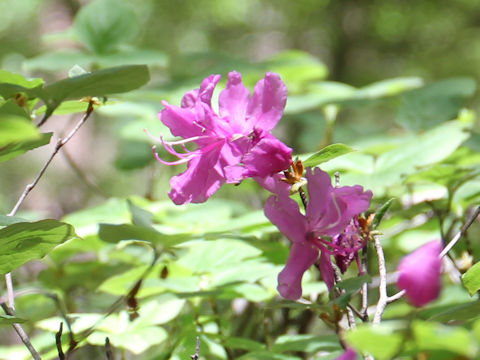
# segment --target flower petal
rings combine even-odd
[[[265,189],[271,192],[271,193],[280,195],[282,193],[286,194],[290,194],[291,185],[286,182],[281,180],[285,177],[279,173],[272,176],[262,177],[254,177],[254,180],[261,186]]]
[[[198,95],[200,101],[206,104],[210,107],[211,107],[211,97],[212,99],[213,92],[217,84],[221,77],[221,76],[216,74],[212,74],[203,80],[200,87]]]
[[[334,274],[334,272],[332,264],[330,255],[327,251],[323,250],[321,251],[319,267],[321,275],[323,280],[326,284],[329,290],[333,287],[335,279]]]
[[[289,197],[288,193],[283,192],[276,196],[272,196],[267,199],[264,210],[266,216],[292,243],[301,243],[305,241],[307,233],[307,222],[305,217],[301,214],[297,203]]]
[[[220,93],[219,100],[219,113],[222,118],[227,119],[234,133],[244,134],[249,132],[253,129],[245,129],[246,125],[246,113],[250,92],[244,85],[242,81],[241,74],[235,71],[229,73],[226,88]]]
[[[309,167],[306,172],[306,177],[308,182],[307,186],[310,198],[306,212],[309,221],[313,224],[317,222],[323,217],[327,211],[331,211],[336,209],[329,209],[333,188],[331,184],[330,176],[319,168],[314,168],[313,172]],[[336,211],[334,215],[336,216]]]
[[[173,135],[185,138],[189,138],[202,135],[203,127],[196,121],[197,117],[196,113],[189,108],[183,108],[168,104],[167,102],[162,102],[165,107],[159,114],[160,119],[170,130]]]
[[[292,244],[287,262],[285,268],[280,273],[278,277],[278,284],[277,289],[281,296],[287,299],[295,300],[301,297],[302,293],[301,282],[304,272],[306,271],[314,264],[318,257],[318,250],[306,241],[302,241],[304,242]]]
[[[336,358],[338,359],[335,360],[355,360],[357,359],[357,355],[355,351],[351,348],[347,348],[343,354]]]
[[[287,99],[287,89],[285,85],[278,74],[274,73],[266,73],[265,78],[257,82],[252,97],[249,102],[247,109],[247,120],[249,124],[249,128],[257,128],[269,131],[274,128],[283,115],[283,111],[285,107]]]
[[[211,147],[208,152],[204,152],[194,158],[188,163],[188,167],[186,171],[172,178],[170,182],[172,188],[169,195],[173,202],[178,205],[192,202],[195,203],[201,203],[205,201],[214,193],[218,190],[225,181],[223,175],[222,168],[218,165],[221,147],[219,143],[219,146]]]
[[[244,177],[266,177],[287,169],[292,163],[292,149],[287,146],[270,134],[264,134],[260,141],[244,156],[242,161],[246,171]]]
[[[413,252],[402,259],[398,266],[399,276],[397,284],[400,289],[406,290],[406,296],[415,307],[420,307],[436,299],[439,295],[441,288],[441,271],[442,261],[439,256],[442,249],[440,241],[432,241],[425,244]]]
[[[363,212],[368,210],[373,193],[370,190],[364,191],[362,186],[357,185],[355,186],[345,186],[338,188],[334,188],[335,197],[342,200],[347,206],[346,212],[346,216],[350,218]]]

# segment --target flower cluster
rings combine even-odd
[[[367,236],[358,216],[369,208],[372,195],[372,191],[366,191],[360,186],[332,187],[330,175],[317,168],[307,170],[305,179],[301,162],[292,162],[292,150],[272,135],[271,131],[282,117],[287,98],[287,88],[277,73],[268,73],[256,85],[252,95],[244,85],[240,74],[236,71],[229,73],[225,89],[219,95],[218,114],[212,107],[211,101],[214,90],[220,79],[220,75],[211,75],[203,80],[199,89],[187,92],[183,98],[180,107],[163,102],[165,108],[160,114],[161,121],[181,140],[169,142],[157,138],[167,152],[177,157],[178,161],[168,162],[161,158],[154,147],[154,154],[159,162],[169,165],[188,163],[187,170],[171,179],[171,190],[168,194],[175,204],[198,203],[204,202],[225,183],[238,183],[247,178],[253,178],[262,186],[274,194],[266,201],[265,214],[292,243],[290,253],[285,267],[278,276],[278,291],[285,298],[295,300],[302,296],[301,282],[303,275],[312,265],[317,264],[322,277],[329,289],[333,287],[335,279],[332,261],[333,256],[340,271],[344,273],[353,260],[358,261],[358,252],[365,246]],[[404,258],[400,264],[398,286],[406,291],[406,296],[414,306],[422,306],[436,298],[440,290],[441,261],[439,257],[441,246],[439,242],[431,242]],[[307,183],[308,199],[304,198],[306,207],[304,214],[290,195]],[[193,144],[194,149],[188,149],[186,144]],[[176,151],[179,145],[183,151]]]
[[[363,241],[357,242],[358,233],[354,217],[368,209],[372,195],[372,191],[364,191],[361,186],[347,186],[335,188],[331,185],[331,180],[329,175],[318,168],[313,169],[307,169],[306,175],[309,198],[305,214],[301,213],[298,204],[289,195],[288,191],[281,191],[268,199],[264,209],[267,217],[292,243],[290,253],[285,267],[278,277],[278,291],[285,298],[295,300],[302,296],[301,282],[304,272],[310,268],[317,260],[320,254],[319,267],[323,279],[330,289],[334,284],[334,272],[331,260],[331,255],[338,256],[344,266],[352,260],[346,260],[352,258],[364,245]]]

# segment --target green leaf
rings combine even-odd
[[[354,151],[353,149],[346,145],[338,143],[340,144],[332,144],[327,146],[316,153],[312,155],[303,162],[304,167],[314,167],[320,164],[328,161],[333,159],[337,157],[348,153]]]
[[[19,267],[30,260],[42,258],[56,246],[66,241],[77,237],[71,225],[54,220],[44,220],[31,223],[23,222],[10,225],[0,230],[0,273],[5,274]]]
[[[399,123],[410,129],[428,129],[445,121],[450,120],[456,117],[459,111],[464,105],[467,99],[472,96],[475,91],[476,85],[474,80],[470,78],[453,78],[440,81],[426,86],[422,88],[403,93],[400,97],[402,104],[398,109],[397,120]]]
[[[123,240],[143,240],[151,242],[157,245],[161,245],[164,247],[170,247],[180,243],[191,239],[193,235],[185,234],[183,235],[179,234],[171,235],[163,234],[151,228],[127,224],[118,225],[100,224],[99,236],[103,241],[116,243]]]
[[[470,358],[475,350],[475,347],[471,338],[468,330],[464,328],[452,326],[448,326],[433,322],[414,321],[412,328],[415,339],[415,343],[419,350],[439,351],[442,352],[448,351],[466,356]]]
[[[357,291],[362,287],[364,283],[371,283],[371,278],[368,274],[353,278],[351,278],[343,280],[335,285],[335,288],[343,289],[344,290],[348,293],[353,293]]]
[[[472,296],[478,291],[480,290],[480,262],[478,262],[470,268],[467,272],[462,275],[462,282],[463,284],[470,294]]]
[[[5,83],[17,85],[22,87],[26,89],[33,89],[39,87],[41,87],[43,83],[43,79],[38,78],[32,79],[28,79],[23,76],[19,74],[15,74],[5,70],[0,70],[0,83]]]
[[[132,223],[137,226],[145,227],[149,228],[151,227],[153,223],[153,219],[154,215],[150,212],[136,205],[129,199],[128,198],[127,202],[129,210],[132,216]]]
[[[41,136],[37,128],[25,114],[13,114],[7,102],[0,109],[0,149],[10,144],[25,141],[36,140]]]
[[[0,325],[10,325],[16,323],[23,323],[27,321],[27,320],[13,316],[7,315],[0,315]]]
[[[449,306],[446,310],[437,313],[430,317],[429,320],[444,322],[463,321],[469,321],[475,318],[480,316],[480,301],[475,301],[469,303]]]
[[[479,169],[461,167],[456,164],[436,164],[429,169],[410,175],[406,180],[407,182],[412,183],[423,182],[441,184],[451,189],[451,188],[474,176],[480,174]]]
[[[127,2],[112,0],[95,0],[80,9],[75,19],[73,28],[79,39],[82,42],[95,53],[105,53],[110,52],[135,36],[138,30],[138,22],[133,8]]]
[[[388,210],[395,199],[396,198],[392,198],[385,202],[375,214],[372,224],[372,229],[376,229],[378,227],[382,220],[384,216]]]
[[[300,351],[309,353],[316,352],[320,350],[325,351],[331,351],[340,349],[341,347],[337,336],[333,335],[324,335],[320,336],[316,335],[303,335],[297,334],[295,335],[282,335],[277,339],[272,347],[272,351],[277,352],[296,351]]]
[[[236,359],[239,360],[301,360],[301,358],[296,356],[289,355],[277,354],[265,351],[254,351],[247,354],[241,356]]]
[[[61,80],[48,85],[44,87],[44,91],[47,103],[51,109],[58,106],[62,101],[70,99],[78,99],[89,96],[103,96],[111,94],[122,93],[133,90],[147,83],[150,78],[147,66],[143,65],[130,65],[104,69],[92,72],[87,74]]]
[[[13,216],[0,215],[0,226],[4,226],[13,224],[21,222],[25,222],[28,221],[24,219],[19,217]]]
[[[20,155],[28,151],[45,145],[49,143],[53,133],[42,133],[40,139],[28,140],[19,142],[8,145],[0,149],[0,162],[6,161],[10,159]]]
[[[229,348],[236,349],[248,350],[253,351],[260,351],[265,350],[265,344],[252,340],[244,338],[236,337],[226,337],[222,342],[223,345]]]
[[[347,341],[354,346],[356,350],[363,352],[367,352],[373,355],[377,360],[391,359],[397,352],[400,348],[402,343],[402,335],[394,331],[398,327],[398,323],[388,322],[390,323],[372,324],[359,324],[356,330],[350,331],[346,334]]]

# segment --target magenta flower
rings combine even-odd
[[[179,161],[167,162],[160,158],[154,148],[154,154],[161,163],[169,165],[188,163],[187,170],[171,179],[171,190],[169,195],[175,204],[202,203],[220,188],[223,183],[238,183],[248,177],[263,177],[272,175],[289,167],[292,161],[291,156],[292,150],[277,139],[270,132],[282,117],[287,97],[287,88],[277,73],[268,73],[256,85],[252,96],[244,85],[238,72],[230,72],[226,87],[220,94],[218,115],[212,108],[211,99],[214,89],[220,79],[220,75],[211,75],[204,79],[200,87],[185,94],[179,107],[163,102],[165,108],[160,114],[161,121],[171,130],[172,134],[184,139],[176,142],[166,142],[159,138],[166,151],[178,157]],[[191,151],[186,148],[187,143],[195,143],[196,149]],[[175,144],[182,146],[183,152],[177,152],[174,148]]]
[[[362,249],[366,244],[366,240],[362,236],[360,227],[358,217],[354,217],[351,221],[349,225],[348,224],[343,232],[333,237],[333,244],[337,246],[337,250],[335,253],[335,261],[342,274],[346,271],[351,262],[355,259],[358,265],[359,261],[358,251]]]
[[[347,348],[343,354],[336,358],[338,359],[335,360],[355,360],[357,359],[357,355],[355,351],[351,348]]]
[[[337,246],[329,239],[344,231],[345,227],[349,224],[353,217],[368,209],[372,195],[372,191],[366,191],[360,186],[333,188],[329,175],[316,167],[313,172],[307,168],[306,178],[308,182],[307,186],[310,199],[306,209],[306,215],[302,214],[297,203],[290,198],[287,190],[279,192],[267,200],[265,207],[265,213],[267,217],[292,243],[290,253],[285,267],[278,276],[278,291],[285,298],[295,300],[302,296],[301,282],[304,272],[317,261],[320,252],[319,268],[323,279],[330,289],[334,283],[334,274],[330,255],[334,254],[339,251],[344,254],[348,251],[359,251],[355,248],[345,248]]]
[[[399,276],[397,282],[399,288],[406,291],[405,295],[412,304],[416,307],[421,307],[434,300],[438,297],[441,289],[441,273],[442,261],[440,257],[442,246],[440,242],[435,240],[427,243],[422,246],[403,258],[400,262],[398,268]]]

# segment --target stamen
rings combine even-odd
[[[193,156],[194,154],[194,152],[190,152],[187,154],[183,154],[178,152],[169,144],[164,142],[162,138],[161,141],[163,146],[167,152],[181,159],[189,157],[189,158]]]
[[[166,160],[161,159],[156,150],[156,146],[152,146],[152,151],[156,159],[156,160],[165,165],[177,165],[189,162],[194,156],[194,155],[187,156],[177,161],[170,162],[164,161]]]

